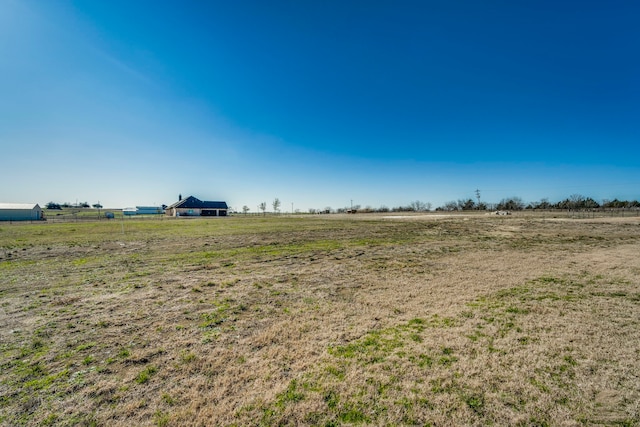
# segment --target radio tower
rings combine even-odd
[[[476,189],[475,192],[477,200],[478,209],[480,209],[480,190],[478,189]]]

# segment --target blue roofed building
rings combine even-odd
[[[165,211],[166,215],[175,217],[182,216],[192,217],[193,216],[227,216],[228,207],[225,201],[203,201],[191,196],[184,199],[180,196],[179,201],[167,207]]]

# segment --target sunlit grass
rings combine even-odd
[[[0,225],[0,254],[0,425],[178,425],[192,423],[229,425],[479,425],[630,424],[637,420],[638,389],[629,373],[638,370],[637,348],[629,344],[639,338],[638,286],[640,227],[632,223],[553,222],[534,218],[494,218],[403,220],[338,215],[327,217],[235,217],[206,220],[138,219]]]

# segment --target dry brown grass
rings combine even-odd
[[[7,425],[439,425],[637,425],[640,421],[640,222],[637,218],[554,220],[549,218],[472,216],[392,218],[359,215],[318,218],[235,218],[182,221],[127,221],[124,235],[121,223],[0,225],[0,424]]]

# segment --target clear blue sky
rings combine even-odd
[[[0,202],[99,202],[108,207],[172,204],[180,193],[208,200],[225,200],[236,209],[280,198],[283,210],[349,206],[353,204],[394,207],[419,199],[435,207],[448,201],[471,197],[480,188],[482,200],[492,203],[513,195],[532,202],[546,197],[554,202],[574,194],[602,198],[640,199],[640,1],[428,1],[320,1],[0,0]]]

